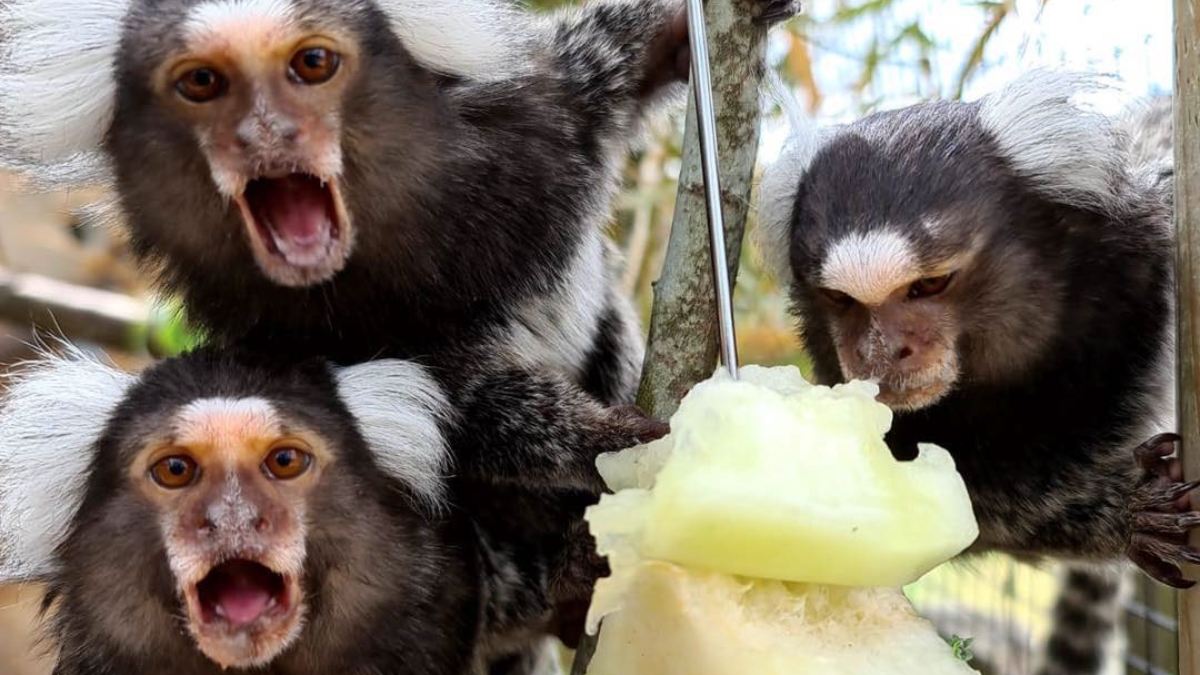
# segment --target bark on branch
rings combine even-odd
[[[661,277],[654,285],[654,300],[648,349],[637,402],[647,412],[665,419],[675,412],[682,397],[697,383],[713,375],[718,355],[718,333],[694,97],[690,97],[685,131],[683,160],[675,214]],[[735,283],[749,203],[760,132],[760,95],[765,65],[766,29],[753,22],[755,0],[707,0],[706,17],[714,94],[730,279]],[[584,636],[576,655],[571,675],[584,675],[596,646],[596,637]]]
[[[675,214],[661,277],[654,287],[655,302],[652,315],[648,350],[638,401],[645,410],[665,418],[672,414],[684,394],[696,383],[711,376],[718,360],[717,324],[694,99],[688,106],[683,161]],[[716,115],[730,279],[736,280],[760,132],[761,96],[767,30],[753,22],[755,0],[709,0],[706,8]]]

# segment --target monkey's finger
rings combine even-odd
[[[1181,438],[1175,433],[1164,433],[1156,436],[1138,446],[1135,450],[1135,456],[1139,464],[1143,469],[1156,475],[1163,475],[1162,459],[1173,454],[1175,450],[1175,445]]]
[[[801,9],[802,3],[797,0],[768,0],[763,3],[761,13],[753,20],[757,23],[765,25],[769,25],[789,19],[798,14]]]
[[[1183,543],[1176,541],[1171,541],[1159,536],[1143,534],[1135,534],[1132,539],[1132,552],[1149,556],[1155,559],[1178,565],[1185,563],[1200,564],[1200,551]]]
[[[1165,560],[1149,552],[1144,548],[1130,555],[1130,559],[1149,576],[1159,582],[1177,589],[1188,589],[1195,585],[1195,582],[1185,579],[1179,566]]]
[[[1189,496],[1191,492],[1200,487],[1200,481],[1192,481],[1187,483],[1178,483],[1163,489],[1161,493],[1161,505],[1173,505],[1184,498]]]
[[[1143,512],[1135,513],[1133,520],[1135,530],[1146,533],[1183,535],[1200,526],[1200,513],[1190,512],[1179,514],[1156,512]]]
[[[630,421],[632,428],[632,433],[636,438],[638,443],[645,443],[662,438],[670,432],[669,424],[647,414],[635,405],[626,405],[614,408],[614,412]]]

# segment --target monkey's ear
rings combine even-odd
[[[340,397],[357,421],[358,428],[376,462],[383,471],[411,488],[422,507],[434,511],[440,510],[445,504],[446,477],[452,469],[452,455],[442,428],[453,420],[452,407],[439,383],[421,366],[410,361],[383,359],[334,370]]]
[[[376,0],[390,20],[391,28],[411,55],[421,64],[434,72],[480,80],[507,78],[529,65],[528,51],[537,29],[529,16],[518,10],[515,4],[496,0]]]
[[[1036,192],[1056,203],[1118,216],[1127,211],[1132,167],[1125,136],[1116,118],[1094,109],[1082,98],[1088,95],[1118,93],[1117,82],[1110,78],[1077,72],[1037,69],[1023,75],[1001,90],[980,100],[979,118],[984,129],[998,145],[1001,153]]]
[[[35,183],[50,187],[106,181],[108,173],[99,147],[112,119],[116,86],[114,73],[123,20],[129,8],[129,0],[10,0],[0,3],[0,163],[30,176]]]
[[[0,405],[0,583],[43,578],[54,571],[55,550],[65,538],[83,498],[87,474],[91,468],[95,446],[113,413],[137,378],[104,363],[64,342],[61,355],[44,354],[9,377],[8,388]]]
[[[752,240],[767,268],[781,283],[788,284],[793,278],[790,255],[791,227],[799,189],[807,171],[822,144],[822,137],[814,121],[800,109],[798,104],[785,89],[776,75],[769,79],[768,97],[778,103],[784,112],[789,128],[789,135],[778,158],[764,169],[760,184],[758,221]]]

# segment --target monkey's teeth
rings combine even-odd
[[[263,177],[250,181],[244,193],[244,200],[253,224],[266,247],[292,265],[299,267],[319,266],[328,262],[339,235],[338,219],[334,196],[328,182],[308,174],[290,174],[282,177]]]

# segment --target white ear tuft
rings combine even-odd
[[[769,79],[769,96],[781,105],[789,125],[789,136],[777,160],[764,169],[760,187],[758,221],[754,236],[754,243],[770,272],[781,282],[787,284],[792,278],[790,255],[791,223],[800,182],[821,145],[821,137],[814,121],[802,111],[790,93],[786,91],[780,79],[775,75]]]
[[[91,468],[94,446],[103,433],[111,415],[136,380],[136,376],[109,366],[64,341],[62,355],[45,354],[12,375],[0,411],[0,583],[42,578],[54,571],[56,548],[63,542],[84,496],[86,477]]]
[[[412,488],[424,506],[435,511],[443,506],[445,499],[445,479],[451,468],[452,458],[440,424],[453,415],[447,397],[439,385],[422,366],[409,361],[383,359],[337,369],[335,373],[341,398],[357,421],[359,429],[379,466],[388,474]]]
[[[1082,95],[1114,90],[1115,82],[1097,75],[1040,69],[1023,75],[1003,89],[984,98],[980,110],[981,122],[1016,170],[1028,179],[1038,191],[1048,198],[1083,207],[1107,210],[1115,207],[1124,177],[1122,138],[1112,118],[1089,108],[1079,99]]]
[[[112,119],[115,94],[114,62],[124,18],[129,8],[128,0],[11,0],[0,4],[0,163],[31,173],[36,181],[50,186],[94,181],[104,177],[105,161],[99,156],[101,142]]]
[[[527,47],[532,35],[532,19],[512,5],[498,0],[376,0],[390,19],[392,30],[418,62],[435,72],[480,80],[504,78],[525,67],[529,54]]]

